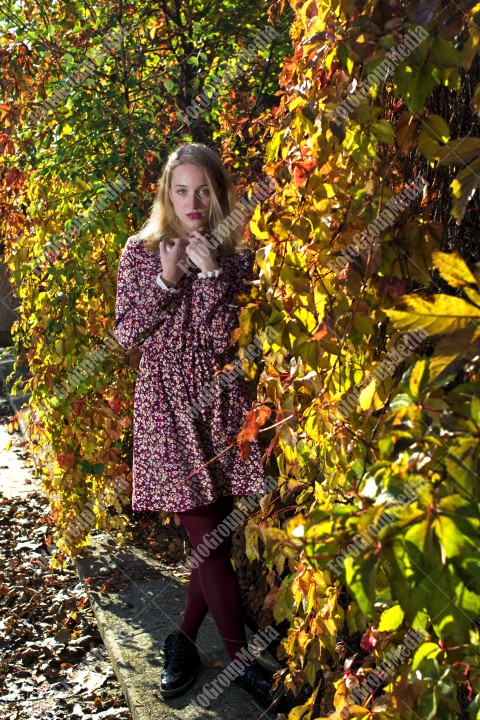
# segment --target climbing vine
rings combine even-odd
[[[276,621],[289,627],[278,654],[286,663],[285,680],[294,693],[309,687],[309,701],[293,710],[288,718],[429,718],[480,718],[479,643],[479,509],[480,408],[479,393],[480,283],[478,233],[479,94],[478,63],[480,5],[433,2],[306,2],[292,3],[297,15],[291,29],[293,52],[281,71],[281,102],[267,129],[266,170],[278,187],[267,208],[258,208],[249,226],[259,245],[260,286],[241,318],[245,339],[270,326],[278,332],[276,341],[266,344],[258,391],[277,426],[269,450],[279,466],[279,492],[272,493],[246,531],[248,557],[265,561],[269,570],[266,606]]]

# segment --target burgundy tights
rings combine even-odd
[[[203,620],[210,609],[215,622],[228,654],[233,661],[237,652],[247,644],[241,609],[241,593],[237,576],[230,559],[231,545],[231,533],[214,549],[208,549],[208,554],[205,558],[199,557],[199,566],[191,571],[187,592],[185,608],[179,630],[194,640]],[[216,502],[189,510],[177,513],[186,530],[194,551],[203,540],[205,534],[212,532],[233,509],[233,496],[221,496]]]

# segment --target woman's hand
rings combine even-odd
[[[208,272],[219,268],[216,258],[217,254],[217,247],[212,248],[207,245],[205,236],[201,234],[198,230],[194,230],[189,233],[189,243],[186,248],[186,252],[188,256],[202,272]]]
[[[162,271],[162,278],[167,283],[175,286],[186,272],[179,266],[180,261],[186,262],[186,249],[188,245],[188,240],[177,238],[172,238],[173,246],[168,249],[166,243],[162,240],[159,245],[159,250],[161,259]]]

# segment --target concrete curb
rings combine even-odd
[[[156,717],[186,720],[223,718],[231,716],[253,720],[261,717],[263,710],[245,693],[231,683],[208,708],[201,707],[195,700],[206,683],[212,683],[230,662],[212,618],[207,615],[197,636],[197,644],[201,660],[201,666],[195,685],[181,697],[165,701],[161,697],[158,689],[163,661],[161,655],[164,639],[179,623],[184,607],[186,585],[174,578],[172,570],[156,562],[146,553],[136,549],[117,548],[115,541],[107,535],[94,537],[91,547],[76,561],[81,579],[96,578],[97,584],[101,584],[115,572],[118,580],[102,592],[90,589],[90,595],[101,635],[131,712],[135,720],[149,720]],[[252,642],[253,636],[247,629],[247,634],[253,654],[259,656],[262,648]],[[273,670],[278,667],[270,657],[263,655],[262,662]]]

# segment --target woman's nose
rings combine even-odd
[[[198,194],[197,193],[193,193],[192,202],[191,200],[192,206],[192,208],[195,209],[201,207],[203,204],[202,200]]]

